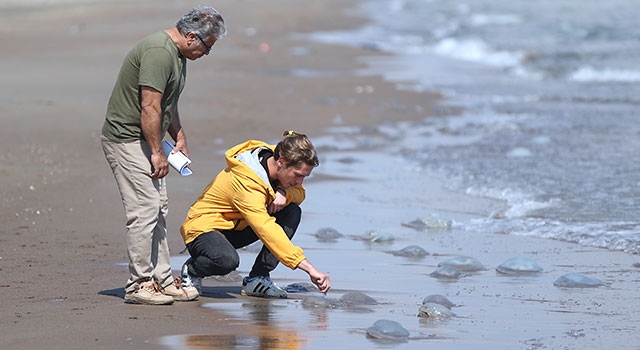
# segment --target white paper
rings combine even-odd
[[[164,140],[162,145],[164,154],[167,156],[168,161],[172,167],[178,171],[182,176],[187,176],[193,174],[192,170],[188,167],[191,161],[183,152],[179,151],[172,154],[171,152],[175,146],[171,142]]]

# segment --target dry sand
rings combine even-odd
[[[175,349],[189,348],[417,348],[432,345],[450,349],[581,348],[638,348],[639,273],[632,256],[535,238],[468,233],[456,230],[427,234],[400,227],[400,223],[435,211],[457,221],[486,216],[502,204],[446,193],[435,177],[416,180],[394,159],[380,158],[381,167],[358,170],[358,164],[347,165],[346,175],[321,166],[307,185],[309,194],[297,243],[304,247],[313,263],[331,274],[334,287],[331,298],[356,289],[371,295],[383,304],[354,310],[309,310],[301,307],[299,294],[280,302],[241,297],[238,281],[205,280],[205,294],[196,302],[157,307],[124,304],[122,287],[127,279],[123,213],[115,183],[100,151],[99,133],[108,97],[124,54],[146,34],[169,27],[197,1],[118,1],[26,7],[0,1],[0,43],[4,48],[0,60],[0,110],[4,151],[0,155],[1,202],[3,217],[0,229],[0,297],[2,301],[0,349],[157,349],[161,344]],[[230,35],[216,44],[210,56],[189,64],[187,83],[181,102],[181,117],[187,133],[195,175],[184,178],[170,173],[169,244],[179,266],[183,245],[177,230],[189,205],[223,165],[221,151],[248,138],[275,140],[284,129],[293,129],[319,138],[328,127],[339,125],[376,125],[387,121],[418,120],[435,114],[438,96],[398,91],[378,77],[355,76],[359,57],[380,53],[309,42],[289,34],[352,27],[364,20],[341,12],[356,2],[303,0],[239,1],[223,0],[212,3],[226,18]],[[441,282],[427,276],[441,260],[456,255],[472,255],[487,265],[487,271],[452,282]],[[371,246],[346,238],[337,243],[320,243],[308,234],[328,225],[353,236],[375,228],[394,230],[399,239],[389,245]],[[461,317],[443,322],[426,322],[415,317],[419,303],[428,294],[443,294],[462,306],[454,310]],[[549,271],[541,276],[520,279],[497,276],[493,268],[514,254],[532,256]],[[381,318],[395,319],[413,334],[408,342],[385,344],[366,339],[363,330]],[[551,286],[554,279],[566,272],[594,274],[607,282],[606,288],[567,291]],[[418,243],[433,254],[420,261],[406,261],[385,252]],[[280,285],[305,281],[304,273],[279,267],[273,275]],[[241,273],[252,260],[251,252],[242,252]],[[326,152],[323,161],[350,156]],[[373,94],[357,93],[362,86],[373,86]],[[321,73],[312,77],[298,76],[295,72]]]

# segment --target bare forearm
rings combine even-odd
[[[187,156],[189,156],[185,132],[181,125],[179,112],[176,107],[171,123],[170,123],[168,131],[171,137],[174,139],[176,148],[181,151]]]
[[[309,274],[312,268],[313,269],[315,270],[315,268],[309,261],[305,259],[298,264],[297,268]]]
[[[161,119],[158,111],[156,111],[151,107],[144,108],[143,106],[141,114],[141,127],[144,138],[151,150],[152,154],[162,153],[162,148],[161,141],[162,143],[161,132]]]
[[[162,153],[162,140],[161,125],[162,121],[161,108],[161,103],[162,93],[150,87],[142,86],[141,89],[141,100],[140,104],[141,110],[141,128],[145,139],[151,149],[152,154]]]
[[[161,104],[162,93],[151,88],[142,86],[141,89],[141,127],[145,140],[150,148],[151,152],[151,162],[153,169],[151,176],[156,179],[160,179],[167,175],[168,171],[168,161],[162,150],[162,138],[161,125],[162,121]]]
[[[328,275],[320,271],[313,266],[309,261],[305,259],[298,264],[297,268],[302,270],[306,272],[310,277],[311,281],[317,286],[322,293],[326,293],[331,287],[331,283]]]
[[[168,131],[170,135],[176,142],[183,141],[187,138],[186,137],[182,128],[179,112],[176,109],[169,127]]]

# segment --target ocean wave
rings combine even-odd
[[[585,247],[591,247],[623,252],[631,254],[640,254],[640,241],[636,233],[638,229],[636,223],[621,223],[617,222],[609,223],[570,223],[565,221],[551,220],[544,218],[522,218],[512,219],[491,217],[489,218],[472,220],[466,224],[458,225],[462,228],[471,231],[480,231],[521,236],[535,237],[575,243]]]
[[[484,41],[477,39],[469,39],[461,40],[452,38],[448,38],[440,41],[435,45],[434,50],[438,54],[456,59],[474,62],[492,66],[508,68],[518,66],[522,60],[523,54],[518,52],[504,51],[496,50],[492,48]]]
[[[469,23],[474,26],[502,25],[509,25],[521,23],[522,21],[520,16],[513,14],[492,14],[478,13],[471,16]]]
[[[640,71],[636,70],[632,70],[609,68],[597,69],[590,66],[585,66],[578,69],[569,76],[569,80],[579,82],[618,82],[631,83],[640,81]]]

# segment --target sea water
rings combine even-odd
[[[375,140],[377,150],[401,156],[421,169],[442,174],[448,189],[474,196],[499,199],[506,203],[505,210],[457,224],[465,229],[521,235],[530,235],[573,242],[583,245],[640,254],[640,122],[638,110],[640,103],[640,69],[637,58],[640,54],[640,6],[633,0],[592,1],[570,0],[485,0],[463,1],[415,0],[373,0],[362,4],[358,11],[372,19],[368,24],[351,31],[314,33],[313,40],[359,46],[393,55],[366,58],[362,75],[382,75],[401,89],[441,92],[446,104],[464,107],[462,113],[441,118],[426,118],[421,122],[386,125],[378,130],[387,137]]]

